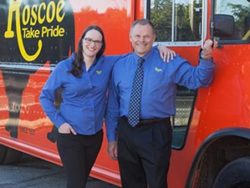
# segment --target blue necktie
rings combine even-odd
[[[128,117],[128,123],[133,127],[138,124],[140,119],[141,104],[141,100],[143,81],[144,72],[143,69],[143,64],[145,60],[144,59],[140,57],[137,62],[137,68],[135,74],[135,76],[133,81],[132,90],[130,98],[129,108]]]

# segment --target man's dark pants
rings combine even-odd
[[[132,127],[128,124],[127,119],[122,117],[119,122],[118,129],[118,158],[123,188],[167,188],[167,175],[169,166],[169,162],[171,153],[172,131],[171,124],[169,118],[157,122],[151,123],[140,124],[134,127]]]

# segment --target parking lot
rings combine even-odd
[[[66,181],[64,173],[63,168],[47,162],[39,159],[28,156],[25,156],[19,164],[13,165],[0,165],[0,187],[3,188],[62,188],[66,187]],[[117,187],[90,177],[86,188],[117,188]]]

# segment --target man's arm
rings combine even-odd
[[[173,62],[175,63],[173,64],[178,64],[177,70],[175,76],[175,82],[178,84],[182,85],[191,89],[196,89],[202,86],[206,87],[207,86],[212,82],[214,73],[215,65],[213,62],[212,56],[213,48],[213,43],[211,40],[207,40],[204,44],[201,51],[200,52],[200,56],[199,65],[195,67],[191,65],[186,61],[183,58],[182,61],[180,57],[175,58],[180,62],[178,63]],[[215,42],[214,46],[218,45]]]

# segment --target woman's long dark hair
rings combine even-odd
[[[103,31],[99,26],[95,25],[90,25],[92,26],[87,27],[85,31],[83,33],[78,43],[78,48],[75,59],[73,63],[73,66],[71,71],[69,72],[71,73],[76,77],[81,77],[83,72],[82,68],[84,63],[83,50],[82,41],[87,33],[87,32],[91,30],[95,30],[101,33],[102,37],[102,46],[98,53],[97,53],[96,57],[97,61],[103,54],[105,50],[106,44],[105,45],[105,40]]]

